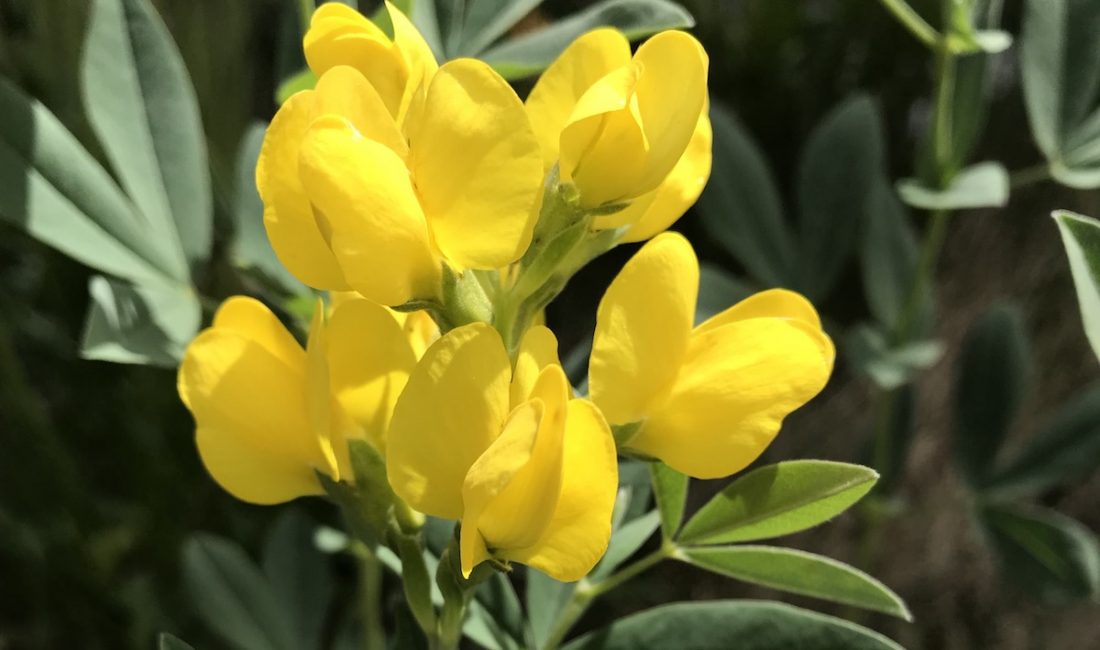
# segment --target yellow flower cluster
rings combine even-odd
[[[392,38],[358,13],[335,2],[317,9],[303,46],[319,83],[284,103],[268,130],[257,171],[268,234],[278,256],[304,283],[331,293],[328,305],[318,304],[304,349],[269,309],[251,298],[230,298],[187,350],[179,374],[179,393],[195,418],[198,450],[213,479],[241,500],[267,504],[325,492],[319,477],[355,484],[347,443],[365,439],[385,459],[387,479],[396,497],[423,514],[459,521],[462,574],[491,558],[528,564],[560,580],[578,580],[592,569],[607,548],[618,481],[617,453],[661,460],[682,473],[701,478],[725,477],[749,465],[774,438],[784,417],[823,389],[835,352],[812,306],[797,294],[778,290],[758,294],[694,327],[699,266],[686,239],[664,231],[696,200],[709,174],[711,139],[706,93],[707,57],[698,42],[684,32],[668,31],[648,39],[633,55],[623,34],[604,28],[578,38],[542,76],[524,104],[502,78],[483,62],[463,58],[440,66],[409,20],[389,4]],[[553,251],[546,228],[578,224],[589,240],[611,232],[610,244],[651,239],[625,266],[600,303],[590,368],[591,400],[576,397],[561,367],[554,334],[530,315],[520,321],[518,346],[510,342],[518,302],[507,297],[529,267],[530,250]],[[495,297],[486,322],[449,323],[417,305],[447,305],[446,277],[475,277]],[[565,217],[546,218],[550,196],[565,197]]]

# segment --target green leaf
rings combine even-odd
[[[654,495],[659,512],[662,534],[665,539],[673,539],[680,528],[684,515],[688,491],[689,477],[656,460],[650,467]]]
[[[193,606],[198,615],[208,627],[225,641],[242,650],[297,650],[294,633],[262,573],[239,546],[230,541],[211,534],[197,533],[185,543],[183,554],[184,580]]]
[[[188,343],[194,338],[201,324],[201,307],[192,288],[179,285],[166,285],[159,283],[135,285],[101,276],[93,276],[88,283],[91,302],[85,324],[80,354],[87,359],[168,367],[176,367]]]
[[[930,210],[960,210],[991,207],[1002,207],[1007,204],[1009,196],[1009,174],[999,162],[984,162],[973,165],[962,170],[956,175],[949,187],[941,191],[923,185],[919,180],[912,178],[901,179],[896,187],[903,201],[916,208]]]
[[[540,5],[545,0],[467,0],[462,35],[462,42],[456,55],[461,56],[475,56],[491,45],[521,19]]]
[[[275,93],[275,101],[280,106],[286,102],[290,97],[299,92],[312,89],[316,86],[318,80],[314,72],[307,67],[302,69],[279,83]]]
[[[1029,595],[1047,603],[1061,605],[1085,599],[1096,599],[1100,591],[1100,546],[1092,532],[1077,521],[1050,510],[1007,506],[988,506],[980,514],[988,535],[1000,559],[1004,574]]]
[[[495,648],[502,650],[519,650],[526,646],[523,642],[525,634],[523,612],[516,593],[511,583],[504,574],[495,573],[490,579],[478,587],[471,609],[471,617],[464,628],[466,634],[486,647]],[[474,627],[482,628],[481,634],[475,633]]]
[[[1095,354],[1100,359],[1100,221],[1066,211],[1056,211],[1053,216],[1060,230],[1076,289],[1078,302],[1086,335]]]
[[[814,460],[796,460],[758,468],[735,480],[698,511],[682,529],[678,539],[685,544],[716,544],[768,539],[804,530],[822,523],[840,514],[864,496],[874,485],[878,478],[877,472],[865,467],[837,462]]]
[[[158,650],[196,650],[191,646],[177,637],[167,633],[160,633],[158,640]]]
[[[882,125],[877,107],[866,95],[855,95],[833,109],[811,133],[800,162],[797,187],[800,212],[799,233],[800,288],[812,299],[823,299],[831,290],[857,244],[861,219],[872,196],[872,189],[884,166]]]
[[[993,307],[975,324],[965,338],[959,358],[955,397],[956,435],[954,446],[957,458],[971,484],[979,487],[992,473],[994,462],[1027,390],[1030,373],[1030,357],[1027,338],[1021,315],[1012,305],[1002,304]]]
[[[700,265],[700,277],[695,319],[696,325],[721,312],[752,294],[754,290],[746,283],[715,265],[705,262]]]
[[[263,570],[283,616],[296,633],[294,646],[305,649],[320,648],[326,618],[332,599],[334,587],[327,557],[314,545],[315,523],[298,509],[288,507],[276,520],[265,540],[262,559]]]
[[[95,131],[107,157],[125,189],[149,222],[152,235],[176,243],[180,252],[171,252],[193,263],[208,258],[211,244],[212,199],[206,148],[197,99],[184,63],[167,29],[147,0],[94,0],[91,11],[81,73],[81,83],[90,124]]]
[[[777,187],[763,155],[734,114],[715,102],[710,109],[714,138],[712,175],[697,204],[704,226],[712,237],[744,267],[761,284],[771,286],[793,286],[795,261],[795,247],[792,234],[785,221]]]
[[[517,79],[532,75],[544,69],[571,43],[579,36],[598,27],[613,27],[624,33],[628,39],[634,40],[667,29],[678,29],[694,27],[694,20],[681,6],[668,0],[601,0],[584,10],[561,19],[542,29],[513,38],[486,51],[479,57],[490,64],[506,79]]]
[[[628,616],[587,634],[566,645],[564,650],[651,650],[661,648],[676,648],[686,650],[763,650],[787,649],[808,650],[902,650],[900,646],[882,635],[844,620],[779,603],[748,600],[727,600],[701,603],[677,603],[658,607]]]
[[[1056,486],[1083,478],[1100,466],[1100,384],[1094,384],[1079,393],[1059,408],[1052,421],[1038,431],[1023,450],[1015,456],[1014,460],[986,483],[983,491],[1001,498],[1039,494]]]
[[[255,172],[266,128],[264,123],[254,123],[244,134],[238,151],[236,165],[236,183],[234,205],[235,233],[230,249],[230,256],[234,264],[244,269],[255,269],[266,279],[276,284],[287,293],[294,295],[305,295],[309,293],[309,289],[290,273],[277,257],[267,236],[263,220],[264,208],[256,186]]]
[[[1019,46],[1021,74],[1024,96],[1033,136],[1048,160],[1054,162],[1061,160],[1067,137],[1093,110],[1100,82],[1100,39],[1095,38],[1100,29],[1100,4],[1081,0],[1026,0]]]
[[[0,78],[0,218],[35,238],[84,264],[108,274],[140,282],[187,278],[186,267],[175,263],[164,241],[151,236],[147,226],[109,175],[63,125],[39,102],[28,97],[8,82]]]
[[[884,178],[880,177],[873,185],[864,215],[861,243],[861,267],[865,294],[870,311],[880,323],[891,330],[896,327],[908,300],[916,270],[918,251],[916,238],[906,210]]]
[[[799,550],[774,547],[745,545],[715,548],[684,549],[678,558],[689,563],[732,578],[796,594],[813,597],[884,613],[910,621],[912,617],[901,598],[880,582],[865,573],[845,564],[829,558]]]
[[[557,581],[534,569],[528,568],[526,572],[525,603],[534,647],[541,648],[549,636],[551,630],[576,588],[576,583],[564,583]]]
[[[1052,177],[1061,184],[1074,189],[1088,190],[1100,187],[1100,167],[1080,168],[1069,167],[1058,162],[1052,162],[1049,169]]]
[[[869,378],[880,388],[891,390],[910,383],[917,374],[935,365],[943,357],[944,347],[941,342],[933,340],[912,341],[892,348],[884,333],[880,330],[867,325],[858,325],[851,330],[845,339],[845,349],[852,363],[861,373]]]
[[[660,514],[654,510],[640,517],[635,518],[624,524],[613,533],[608,549],[600,562],[592,572],[593,576],[598,579],[608,576],[619,566],[628,559],[650,538],[660,525]]]

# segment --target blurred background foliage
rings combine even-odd
[[[808,457],[872,463],[884,476],[872,500],[830,525],[792,538],[791,545],[852,562],[882,579],[906,599],[917,621],[913,625],[876,616],[860,621],[914,648],[1077,648],[1094,644],[1098,563],[1094,532],[1099,529],[1100,393],[1095,386],[1097,365],[1081,329],[1070,274],[1050,212],[1054,207],[1100,215],[1100,194],[1051,182],[1043,162],[1051,140],[1032,137],[1018,55],[1028,2],[1005,0],[1000,25],[1018,40],[1006,53],[983,58],[981,75],[958,66],[958,95],[985,96],[984,128],[962,137],[953,173],[971,162],[996,160],[1011,173],[1007,207],[966,210],[943,220],[944,246],[901,346],[895,334],[920,240],[930,229],[926,211],[904,208],[893,190],[896,179],[930,176],[926,138],[934,110],[934,57],[877,3],[860,0],[684,0],[711,59],[711,92],[716,108],[715,172],[704,198],[676,227],[690,237],[704,262],[703,310],[717,311],[755,287],[791,285],[813,296],[844,356],[826,393],[791,418],[766,458]],[[354,601],[353,563],[342,555],[287,558],[285,540],[301,538],[313,523],[336,524],[335,513],[321,503],[305,502],[276,510],[232,501],[207,478],[194,450],[190,420],[176,396],[172,370],[85,360],[79,357],[89,303],[89,268],[5,225],[0,248],[0,648],[150,648],[157,631],[174,631],[198,648],[222,648],[234,634],[210,625],[233,602],[192,598],[219,566],[244,566],[232,539],[260,564],[237,577],[263,599],[289,598],[287,571],[331,571],[337,581],[316,598],[346,605]],[[255,209],[243,191],[261,123],[275,113],[277,88],[301,69],[299,3],[294,0],[153,0],[179,47],[197,95],[212,175],[213,262],[193,270],[194,286],[212,300],[274,284],[293,294],[295,286],[235,269],[242,250],[237,214]],[[0,74],[43,103],[101,161],[108,161],[81,100],[81,59],[89,11],[87,0],[0,0]],[[678,565],[658,568],[633,585],[631,597],[597,605],[580,624],[582,630],[607,617],[674,600],[777,595]],[[575,375],[582,375],[598,297],[633,249],[623,246],[585,269],[547,314]],[[512,29],[519,35],[594,4],[583,0],[547,0]],[[339,641],[347,607],[293,622],[297,631]],[[721,485],[695,482],[688,510],[702,504]],[[937,26],[941,2],[923,0],[912,5]],[[928,203],[928,188],[914,182],[906,200]],[[1100,11],[1083,1],[1053,4],[1083,7],[1089,26]]]

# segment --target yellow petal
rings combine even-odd
[[[643,69],[635,89],[639,117],[648,145],[645,174],[639,182],[638,194],[654,189],[663,182],[682,156],[692,137],[706,102],[708,61],[704,50],[697,40],[685,32],[665,31],[654,36],[640,46],[633,60]]]
[[[304,353],[288,354],[279,340],[257,310],[248,315],[239,300],[230,309],[222,311],[222,326],[204,330],[187,348],[178,373],[178,391],[196,420],[199,450],[215,479],[234,495],[256,503],[273,503],[316,492],[313,470],[328,471],[331,467],[312,429],[306,399]],[[239,467],[233,465],[232,454],[245,452],[249,455],[238,459]],[[290,483],[285,489],[277,487],[283,479]],[[256,332],[254,339],[245,330]]]
[[[378,93],[355,68],[341,65],[329,69],[320,78],[315,89],[315,112],[317,116],[332,114],[346,119],[362,136],[384,145],[403,158],[407,156],[408,148],[405,140]]]
[[[560,366],[552,365],[543,370],[532,390],[532,399],[516,408],[513,415],[532,403],[539,406],[536,437],[527,462],[515,472],[501,488],[481,502],[481,509],[473,520],[491,549],[504,550],[529,547],[542,537],[555,509],[562,481],[562,449],[570,387]],[[475,472],[472,467],[464,488],[464,501],[466,508],[464,524],[469,523],[471,503],[466,491]],[[482,464],[480,458],[475,467]],[[491,454],[487,451],[483,459]]]
[[[366,300],[361,299],[343,303],[332,314],[329,325],[328,365],[331,379],[331,390],[337,401],[369,441],[384,454],[385,448],[385,434],[389,426],[395,404],[416,364],[416,358],[404,331],[385,308]]]
[[[591,396],[611,424],[625,424],[643,419],[654,405],[665,397],[671,389],[687,349],[693,321],[699,278],[698,264],[690,244],[678,233],[664,233],[647,243],[621,270],[600,302],[589,372]]]
[[[543,172],[539,148],[523,106],[511,87],[485,63],[472,59],[459,59],[443,65],[431,81],[420,120],[408,130],[411,144],[410,166],[435,242],[446,258],[460,268],[496,269],[519,259],[529,245],[542,190]]]
[[[542,151],[545,170],[549,170],[558,160],[560,137],[579,98],[600,79],[616,69],[629,65],[631,56],[629,44],[624,36],[615,29],[602,28],[590,32],[578,38],[543,72],[528,97],[525,104]]]
[[[804,297],[798,293],[782,289],[771,289],[754,294],[706,320],[696,328],[696,333],[704,332],[736,321],[754,318],[778,318],[802,321],[816,329],[821,329],[821,321],[813,305]]]
[[[458,520],[462,515],[462,487],[467,471],[500,433],[510,410],[508,402],[511,366],[499,334],[487,324],[473,323],[450,331],[430,347],[412,373],[404,391],[398,399],[387,438],[387,467],[389,480],[396,493],[417,510],[438,517]]]
[[[385,305],[399,305],[416,298],[433,298],[438,290],[440,268],[431,251],[426,224],[404,164],[391,149],[361,136],[346,120],[326,115],[313,123],[302,146],[301,161],[302,181],[322,219],[329,225],[331,246],[350,285],[366,298]]]
[[[513,407],[528,399],[543,368],[550,365],[559,365],[557,340],[553,333],[546,326],[537,325],[528,330],[524,335],[517,356],[511,387],[511,403]]]
[[[401,327],[412,350],[416,359],[420,359],[431,344],[438,340],[441,334],[438,325],[426,311],[421,310],[412,312],[403,312],[391,311],[390,313]]]
[[[682,473],[705,479],[725,477],[743,469],[759,456],[779,431],[783,418],[817,394],[825,386],[832,368],[832,345],[821,331],[802,321],[773,318],[751,318],[716,327],[693,336],[680,376],[669,399],[654,412],[629,444],[630,448],[661,460]]]
[[[462,498],[464,506],[460,536],[460,547],[463,575],[468,578],[474,566],[485,556],[479,548],[487,545],[479,526],[482,514],[491,501],[507,488],[515,478],[530,462],[538,439],[539,422],[543,413],[542,402],[537,400],[523,403],[511,413],[500,434],[485,451],[471,466],[465,477],[462,489]]]
[[[274,250],[282,263],[300,280],[310,286],[320,289],[346,290],[348,286],[334,256],[321,232],[299,176],[300,145],[314,117],[314,91],[303,91],[289,98],[277,112],[266,133],[257,165],[256,178],[258,190],[265,206],[264,221],[267,234]]]
[[[394,45],[404,61],[408,72],[406,84],[398,115],[399,122],[410,111],[419,114],[420,107],[413,107],[413,104],[422,104],[427,86],[439,67],[432,51],[422,36],[406,15],[399,10],[393,3],[387,0],[385,5],[394,30]]]
[[[290,460],[277,453],[271,454],[262,442],[227,431],[200,425],[196,431],[196,441],[201,460],[209,473],[220,486],[235,497],[243,501],[263,505],[282,503],[299,497],[323,494],[323,490],[314,473],[307,465]]]
[[[235,332],[260,345],[274,356],[290,367],[304,367],[305,357],[301,346],[273,313],[261,302],[253,298],[242,296],[234,296],[227,299],[218,309],[213,319],[212,328]]]
[[[304,39],[304,49],[307,62],[316,75],[320,77],[333,67],[344,65],[350,66],[362,73],[377,91],[393,118],[397,117],[409,75],[404,59],[382,31],[369,20],[350,7],[331,2],[322,5],[314,12],[309,29]]]
[[[577,102],[561,135],[560,172],[562,181],[574,184],[579,193],[581,206],[590,207],[635,198],[649,189],[639,189],[639,183],[646,169],[648,144],[641,125],[633,92],[641,71],[635,64],[614,71],[597,81]]]
[[[704,112],[700,119],[688,148],[667,178],[656,190],[635,200],[629,207],[617,213],[596,218],[593,227],[597,229],[611,228],[631,224],[621,242],[638,242],[647,240],[671,226],[696,202],[710,175],[712,155],[712,132],[709,119]]]
[[[334,426],[343,419],[338,406],[334,402],[330,388],[329,372],[327,359],[328,347],[328,336],[324,306],[318,298],[310,328],[306,351],[306,401],[311,430],[326,462],[326,473],[337,481],[350,474],[350,463],[345,452],[338,461],[333,439]],[[342,451],[344,445],[338,444]]]
[[[606,552],[611,533],[611,518],[618,486],[616,446],[610,430],[600,411],[590,401],[574,400],[569,403],[564,442],[561,492],[551,520],[542,538],[531,547],[507,551],[505,557],[534,567],[560,581],[574,581],[586,576]]]

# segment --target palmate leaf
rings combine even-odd
[[[807,650],[902,650],[900,646],[882,635],[844,620],[779,603],[748,600],[727,600],[702,603],[679,603],[662,606],[629,616],[586,634],[565,646],[564,650],[651,650],[659,648],[680,648],[694,650],[727,650],[732,647],[742,650],[774,650],[778,648]]]
[[[262,569],[280,609],[295,633],[294,646],[308,650],[320,648],[325,620],[333,597],[334,586],[327,558],[313,543],[316,526],[312,520],[297,509],[288,508],[278,517],[268,533],[263,546]]]
[[[915,235],[907,212],[886,180],[881,177],[873,184],[870,197],[863,216],[860,258],[865,296],[871,312],[881,324],[890,329],[896,327],[908,300],[917,266],[918,249]]]
[[[85,358],[123,363],[133,363],[173,368],[178,363],[188,342],[193,338],[201,323],[201,306],[192,288],[186,285],[154,283],[132,284],[95,275],[88,284],[91,300],[82,338],[81,353]]]
[[[126,190],[149,223],[153,236],[177,242],[177,247],[170,252],[194,264],[209,257],[211,240],[212,199],[206,149],[197,100],[183,61],[166,28],[148,0],[95,0],[92,5],[80,78],[89,119],[112,166]]]
[[[542,29],[507,40],[476,55],[491,65],[506,79],[517,79],[532,75],[544,69],[577,37],[599,27],[613,27],[619,29],[632,41],[665,29],[686,29],[695,25],[692,16],[679,5],[668,0],[601,0],[588,8],[559,20]]]
[[[910,178],[899,180],[897,187],[899,195],[908,204],[916,208],[931,210],[960,210],[993,207],[1002,207],[1007,204],[1009,196],[1009,175],[1000,163],[992,162],[982,162],[966,168],[958,172],[950,186],[943,190],[937,190],[926,186],[916,179]]]
[[[293,630],[269,584],[259,569],[239,546],[233,542],[210,534],[197,533],[185,543],[183,562],[185,584],[196,612],[206,625],[223,639],[241,650],[298,650]]]
[[[1100,546],[1094,534],[1086,527],[1075,520],[1050,510],[1009,506],[987,506],[979,513],[987,535],[999,557],[1006,576],[1029,595],[1051,604],[1061,605],[1085,599],[1096,600],[1100,595]]]
[[[710,235],[763,285],[793,287],[795,280],[795,241],[785,221],[778,188],[763,154],[733,113],[716,102],[711,105],[710,112],[714,133],[712,182],[707,184],[697,205],[704,226]]]
[[[1056,211],[1053,216],[1060,230],[1076,288],[1077,296],[1086,335],[1095,354],[1100,358],[1100,223],[1094,219],[1066,211]]]
[[[955,395],[956,436],[954,446],[957,458],[972,485],[979,486],[991,475],[999,451],[1027,390],[1030,374],[1030,353],[1021,315],[1012,305],[1002,304],[992,308],[974,325],[964,341],[960,356]]]
[[[0,80],[0,219],[80,262],[105,273],[137,282],[169,282],[187,279],[186,268],[175,264],[164,241],[149,236],[145,222],[113,180],[76,139],[41,103],[28,97],[5,80]]]
[[[194,650],[193,647],[180,639],[168,633],[163,633],[159,635],[158,644],[158,650]]]
[[[871,99],[863,95],[856,95],[846,100],[827,114],[810,135],[799,164],[797,186],[799,214],[799,288],[813,300],[827,297],[857,245],[860,226],[876,181],[880,177],[884,164],[882,124],[878,109]]]
[[[736,579],[792,593],[813,597],[880,612],[908,620],[912,618],[902,599],[876,579],[848,565],[826,557],[793,549],[753,545],[683,549],[677,558],[696,566]]]
[[[1100,41],[1095,36],[1100,27],[1100,7],[1097,3],[1078,0],[1028,0],[1025,4],[1019,47],[1024,97],[1033,136],[1046,157],[1056,180],[1074,187],[1088,188],[1100,186],[1100,109],[1096,104],[1097,91],[1100,86]]]
[[[686,504],[689,481],[687,476],[656,460],[650,467],[654,493],[660,516],[660,521],[663,538],[668,539],[674,538],[682,523]]]

